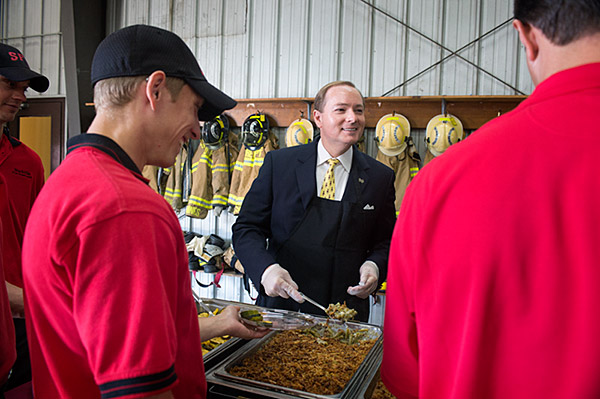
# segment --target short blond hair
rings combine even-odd
[[[133,99],[134,93],[142,82],[146,81],[146,76],[134,76],[132,77],[120,77],[110,78],[98,81],[94,86],[94,105],[96,110],[103,108],[120,107],[125,105]],[[173,100],[176,101],[185,83],[183,79],[171,77],[166,77],[166,86]]]
[[[316,95],[314,99],[313,106],[315,110],[322,112],[325,105],[326,95],[329,89],[333,87],[340,86],[346,86],[351,87],[357,90],[361,97],[364,107],[364,98],[361,92],[356,87],[352,82],[348,81],[335,81],[327,84],[320,89]]]

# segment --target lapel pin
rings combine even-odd
[[[364,183],[364,179],[360,178],[358,178],[358,180],[360,183]]]

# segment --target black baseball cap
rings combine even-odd
[[[47,90],[49,86],[49,80],[44,76],[31,70],[26,60],[21,51],[16,48],[0,42],[0,74],[10,81],[19,82],[29,80],[29,87],[36,91],[41,93]]]
[[[161,70],[168,76],[182,79],[198,94],[203,97],[205,102],[198,113],[199,120],[204,121],[210,120],[224,111],[235,107],[236,101],[209,83],[206,79],[194,55],[182,39],[174,33],[160,28],[146,25],[133,25],[119,30],[106,37],[97,48],[92,62],[91,73],[92,84],[104,79],[118,77],[149,75],[156,71]]]

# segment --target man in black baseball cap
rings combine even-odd
[[[250,329],[240,321],[238,307],[229,307],[217,316],[198,319],[192,296],[186,245],[177,216],[167,202],[149,187],[141,172],[145,165],[172,166],[183,144],[192,138],[198,139],[201,133],[199,119],[209,119],[234,106],[236,102],[208,83],[191,51],[176,34],[156,27],[137,25],[122,29],[110,35],[99,45],[92,63],[92,77],[96,115],[87,132],[68,140],[68,155],[45,185],[33,208],[25,235],[23,265],[31,345],[34,394],[36,398],[153,396],[181,398],[206,398],[200,334],[203,340],[227,334],[247,338],[263,337],[267,332]]]
[[[205,77],[194,55],[182,39],[174,33],[156,27],[145,25],[135,25],[120,30],[107,37],[97,48],[92,64],[91,79],[93,84],[104,79],[118,77],[148,75],[157,70],[161,70],[168,76],[182,79],[199,95],[204,99],[204,104],[198,113],[199,120],[204,121],[210,120],[225,110],[232,108],[237,104],[234,100],[210,84]]]
[[[14,47],[0,42],[0,125],[4,126],[7,122],[11,122],[15,117],[22,103],[26,101],[25,91],[30,88],[41,93],[47,90],[49,86],[49,80],[44,76],[31,70],[24,56],[21,51]]]
[[[32,205],[44,181],[44,171],[41,159],[33,150],[9,134],[8,123],[13,121],[26,98],[26,91],[29,87],[38,92],[45,92],[49,86],[49,80],[44,76],[31,70],[25,58],[19,49],[0,42],[0,178],[6,187],[7,200],[0,204],[0,219],[3,226],[1,239],[4,244],[0,255],[4,270],[4,281],[0,281],[6,288],[13,318],[10,322],[11,329],[14,321],[16,340],[12,341],[13,353],[16,347],[16,361],[11,365],[12,371],[4,388],[10,390],[31,381],[31,372],[24,315],[23,285],[21,261],[21,251],[24,228]],[[5,376],[0,375],[0,385],[4,382]],[[0,331],[0,345],[5,342]],[[1,311],[0,314],[10,314]]]
[[[36,91],[41,93],[46,91],[49,86],[49,80],[44,76],[31,70],[23,54],[16,48],[6,44],[0,43],[0,75],[9,80],[15,82],[20,82],[29,81],[29,87]]]

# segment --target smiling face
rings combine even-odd
[[[198,111],[204,102],[204,99],[197,94],[186,84],[181,90],[176,100],[172,102],[172,98],[168,98],[161,108],[160,115],[157,115],[158,126],[154,130],[152,152],[149,156],[150,164],[166,167],[172,166],[183,144],[190,139],[199,139],[201,132],[200,124],[198,118]]]
[[[316,125],[319,127],[322,141],[325,148],[331,156],[336,157],[343,153],[360,139],[363,133],[365,125],[364,106],[362,97],[356,88],[345,85],[340,85],[329,88],[325,96],[322,110],[314,110],[313,114]]]
[[[29,81],[17,82],[9,80],[2,76],[0,76],[0,124],[2,124],[13,121],[22,104],[26,99],[25,93],[29,85]]]

